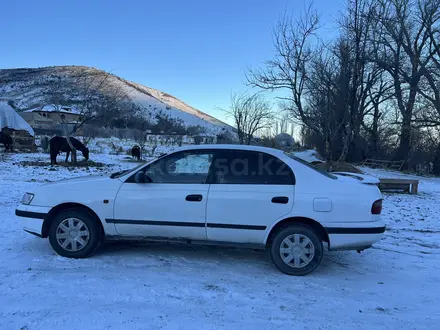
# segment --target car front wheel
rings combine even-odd
[[[99,225],[95,219],[87,211],[80,209],[71,209],[62,211],[56,215],[51,224],[49,231],[49,240],[52,247],[56,253],[64,257],[75,258],[86,258],[95,252],[99,246],[101,241],[101,233]]]
[[[302,224],[294,224],[283,229],[276,233],[270,247],[270,253],[272,260],[276,267],[284,273],[290,275],[302,276],[310,273],[318,267],[322,260],[323,256],[323,245],[321,239],[312,228]]]

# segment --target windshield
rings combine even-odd
[[[140,169],[146,165],[158,160],[168,155],[169,154],[164,154],[156,158],[143,162],[137,166],[131,169],[124,170],[116,172],[111,174],[110,178],[114,179],[125,175],[130,172],[135,172]]]
[[[147,164],[145,161],[137,166],[131,169],[124,170],[113,173],[110,176],[110,178],[115,179],[125,175],[126,174],[133,171],[133,172],[136,171],[141,168]]]
[[[283,153],[289,157],[289,158],[293,159],[298,162],[306,166],[323,175],[329,178],[333,179],[337,179],[337,176],[325,171],[320,170],[322,169],[317,168],[311,164],[304,160],[295,156],[292,154],[285,152]]]

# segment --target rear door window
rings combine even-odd
[[[217,152],[212,167],[212,183],[217,184],[247,184],[270,185],[293,185],[295,181],[293,173],[289,166],[276,157],[262,152],[235,150],[222,150]]]

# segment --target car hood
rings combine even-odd
[[[77,183],[89,183],[103,181],[112,180],[108,177],[110,176],[98,175],[92,175],[88,176],[84,176],[66,179],[64,179],[46,184],[47,185],[52,185],[72,183],[74,184]]]
[[[119,188],[123,183],[119,180],[115,179],[110,179],[108,176],[97,175],[93,176],[87,176],[67,179],[45,184],[36,188],[29,192],[35,195],[31,203],[33,205],[50,207],[68,202],[73,202],[85,205],[91,205],[97,201],[102,202],[102,199],[112,200],[116,195]]]

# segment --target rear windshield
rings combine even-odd
[[[289,157],[289,158],[293,159],[298,162],[321,174],[329,178],[333,179],[337,179],[337,176],[334,175],[330,173],[317,168],[306,161],[302,159],[297,157],[292,154],[285,152],[283,153]]]

